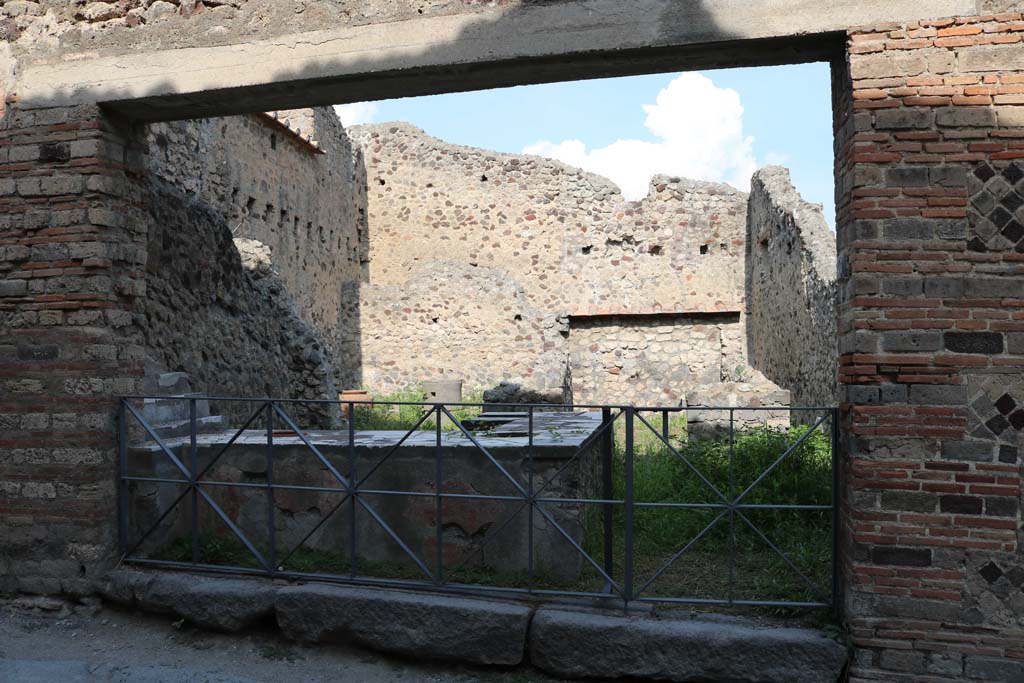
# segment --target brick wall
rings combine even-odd
[[[0,125],[0,541],[0,589],[44,592],[88,590],[88,581],[109,557],[113,538],[115,457],[112,396],[133,392],[142,371],[142,350],[132,319],[134,300],[141,292],[145,250],[130,179],[121,162],[126,158],[123,138],[95,108],[20,110],[10,103]]]
[[[1024,22],[1019,12],[1002,15],[885,26],[850,32],[847,63],[835,66],[835,106],[839,210],[840,372],[846,403],[845,521],[846,606],[856,652],[851,681],[1024,680],[1024,631],[1022,627],[1024,571],[1019,542],[1024,386],[1024,183]]]

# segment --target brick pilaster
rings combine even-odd
[[[0,123],[0,536],[4,552],[0,562],[0,588],[35,592],[86,591],[89,579],[110,558],[115,516],[115,435],[112,396],[135,390],[136,379],[141,375],[142,351],[133,332],[133,301],[140,293],[145,256],[143,223],[135,219],[124,167],[125,147],[121,136],[96,107],[24,110],[10,105]]]
[[[877,27],[850,32],[846,64],[837,65],[835,91],[840,299],[840,377],[846,399],[845,528],[846,610],[857,651],[851,681],[1024,680],[1024,630],[1018,620],[1024,599],[1024,563],[1019,546],[1024,378],[1024,183],[1024,102],[1024,21],[1019,13]]]

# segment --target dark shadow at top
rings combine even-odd
[[[643,0],[627,6],[610,0],[567,2],[563,0],[533,0],[495,15],[482,12],[451,41],[431,46],[408,60],[413,66],[401,68],[372,50],[357,60],[312,63],[302,69],[272,75],[273,82],[187,93],[163,94],[170,86],[166,81],[149,88],[150,95],[118,100],[113,92],[83,88],[72,94],[77,100],[102,102],[107,109],[131,120],[154,121],[226,115],[553,82],[685,70],[794,63],[830,59],[843,45],[834,33],[762,39],[744,39],[719,25],[709,1]],[[326,76],[321,74],[344,70],[342,75]],[[32,102],[29,106],[47,106],[42,102]]]

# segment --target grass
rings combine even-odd
[[[670,442],[679,453],[674,453],[650,430],[638,423],[634,443],[634,565],[635,587],[640,587],[708,526],[723,509],[644,507],[656,503],[722,504],[712,486],[729,499],[749,488],[789,447],[800,444],[741,500],[742,505],[830,505],[832,493],[830,434],[800,426],[784,429],[766,427],[737,435],[731,447],[727,439],[686,439],[685,418],[676,416],[670,426]],[[644,591],[645,597],[725,598],[731,585],[734,599],[813,601],[828,595],[831,575],[831,516],[829,511],[749,509],[737,510],[730,535],[730,516],[726,514]],[[202,536],[199,557],[203,563],[257,568],[257,562],[233,537]],[[347,555],[302,547],[286,563],[284,569],[297,572],[349,574],[350,564]],[[529,585],[528,573],[473,565],[447,575],[451,582],[522,588]],[[421,416],[394,406],[374,406],[356,419],[358,429],[410,429]],[[534,575],[534,587],[593,592],[599,592],[604,582],[597,571],[586,564],[578,577],[563,580],[540,568]],[[412,562],[374,562],[359,557],[359,575],[389,579],[427,579]],[[587,507],[584,547],[598,561],[602,556],[601,505],[593,504]],[[623,578],[625,513],[622,504],[613,507],[615,580]],[[613,466],[614,497],[621,500],[625,497],[626,461],[623,437],[616,433]],[[792,560],[793,564],[820,587],[825,596],[812,592],[784,561],[740,518],[741,513]],[[192,550],[186,538],[163,548],[159,557],[189,562]],[[651,425],[661,429],[660,415]]]
[[[422,405],[389,405],[396,403],[423,403],[425,394],[419,385],[406,390],[375,398],[374,405],[354,405],[354,426],[356,430],[379,431],[406,431],[414,429],[428,408]],[[482,410],[479,406],[462,406],[448,409],[459,422],[467,418],[478,416]],[[436,417],[431,416],[420,424],[419,430],[430,431],[436,428]],[[483,403],[482,390],[471,394],[462,400],[466,403]],[[442,419],[442,429],[446,431],[459,431],[458,427],[448,419]]]

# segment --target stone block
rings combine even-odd
[[[931,167],[929,171],[930,184],[948,187],[961,187],[967,183],[967,169],[960,165],[945,165],[947,166]]]
[[[541,608],[535,616],[530,631],[529,654],[534,665],[552,674],[567,677],[595,677],[619,680],[638,678],[685,681],[702,680],[772,683],[818,683],[837,680],[847,657],[846,648],[816,631],[799,628],[762,626],[744,620],[725,618],[658,618],[564,611],[554,608]]]
[[[1019,333],[1008,333],[1006,336],[1007,351],[1012,354],[1024,354],[1024,332]]]
[[[885,403],[903,403],[907,402],[908,396],[908,389],[906,385],[900,384],[886,384],[880,386],[881,392],[881,400]]]
[[[36,177],[29,177],[27,178],[19,178],[16,180],[17,190],[18,194],[22,196],[37,196],[41,194],[40,185],[40,178]]]
[[[357,643],[377,650],[415,657],[461,661],[474,664],[517,665],[523,658],[531,609],[522,605],[496,601],[397,591],[310,584],[279,589],[276,601],[277,623],[287,637],[306,642],[336,641]]]
[[[999,496],[987,496],[985,499],[985,515],[1014,518],[1018,517],[1019,507],[1019,501],[1015,498],[1011,498]]]
[[[1024,680],[1024,660],[981,656],[967,655],[964,670],[968,678],[986,681],[1019,681]]]
[[[919,512],[926,513],[935,511],[937,504],[937,497],[931,493],[911,491],[886,491],[881,494],[881,507],[886,510]]]
[[[1003,334],[988,332],[944,332],[944,346],[951,351],[958,353],[998,354],[1003,352],[1004,344]]]
[[[0,280],[0,297],[15,297],[27,295],[27,280],[14,279],[12,280]]]
[[[978,107],[974,106],[968,107],[961,106],[937,110],[935,122],[940,127],[993,127],[996,123],[996,113],[991,107]]]
[[[883,130],[927,129],[934,126],[936,119],[936,115],[933,110],[924,108],[881,109],[876,115],[876,128]],[[923,174],[927,178],[927,170],[922,167]]]
[[[11,148],[9,155],[9,161],[12,163],[19,163],[38,160],[40,153],[40,149],[39,145],[19,145]]]
[[[78,194],[82,192],[84,188],[84,180],[82,176],[53,176],[40,178],[40,194],[51,196],[71,194]]]
[[[940,349],[942,344],[942,338],[941,333],[934,331],[886,331],[881,334],[881,347],[883,351],[934,351]]]
[[[1024,106],[1013,106],[1008,105],[995,107],[997,119],[999,126],[1003,128],[1009,128],[1024,127]]]
[[[150,582],[138,600],[137,605],[144,610],[173,613],[203,628],[230,632],[242,630],[273,614],[276,589],[274,585],[264,580],[220,579],[187,574],[160,573]]]
[[[966,405],[967,399],[967,387],[962,385],[945,385],[915,384],[910,386],[910,402],[919,405]]]
[[[129,570],[116,570],[107,574],[99,584],[99,593],[106,599],[119,605],[133,607],[142,597],[155,577],[153,573]]]
[[[975,496],[957,495],[944,495],[940,497],[940,511],[944,513],[975,515],[981,515],[983,508],[983,499]]]
[[[992,462],[994,453],[994,445],[986,441],[954,441],[944,440],[941,447],[941,452],[943,459],[977,462]]]
[[[999,45],[977,46],[958,50],[959,67],[961,72],[1020,71],[1024,70],[1024,52],[1019,44]]]
[[[924,279],[924,292],[927,297],[932,298],[958,298],[962,297],[965,289],[964,278],[954,277],[933,276]]]
[[[894,650],[890,649],[888,650],[883,650],[880,656],[880,666],[884,669],[903,672],[914,673],[923,673],[925,670],[925,653],[916,651],[912,651]]]
[[[866,386],[850,385],[846,387],[846,399],[849,403],[865,405],[868,404],[875,404],[879,403],[880,393],[878,386]]]
[[[885,184],[889,187],[924,187],[930,185],[930,169],[925,166],[912,166],[908,167],[899,167],[889,168],[885,170]],[[902,110],[893,110],[898,112]]]
[[[926,662],[926,668],[929,673],[939,674],[955,678],[960,676],[963,671],[963,662],[964,658],[962,654],[950,652],[929,653]]]
[[[890,546],[874,546],[871,550],[871,558],[873,563],[883,565],[891,565],[913,567],[928,567],[932,565],[932,550],[925,548],[910,548]]]
[[[1024,287],[1019,277],[991,278],[975,276],[965,279],[965,296],[969,298],[991,299],[1008,298],[1018,298],[1024,295]]]
[[[883,225],[883,234],[888,239],[899,240],[963,239],[967,233],[967,220],[914,218],[899,218],[885,221]]]
[[[887,295],[901,297],[909,297],[920,296],[923,292],[924,280],[919,277],[888,277],[881,280],[882,289],[882,293]]]

